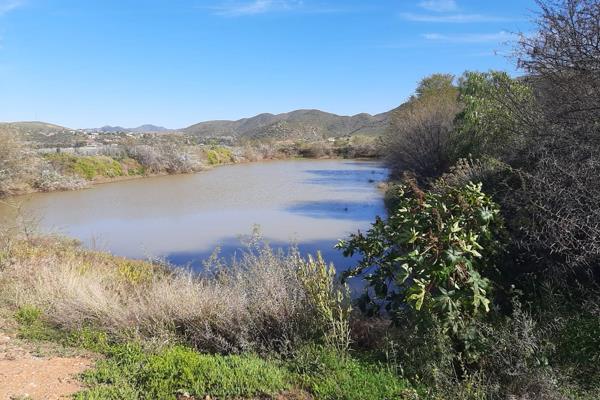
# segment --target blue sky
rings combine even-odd
[[[512,32],[531,32],[530,16],[536,5],[530,0],[245,0],[0,0],[0,121],[40,120],[76,128],[101,126],[107,124],[130,127],[150,123],[176,128],[211,119],[236,119],[264,112],[279,113],[301,108],[315,108],[346,115],[364,112],[375,113],[387,111],[405,101],[422,77],[435,72],[460,74],[466,70],[501,69],[517,73],[504,55],[509,50],[503,43],[512,39]]]

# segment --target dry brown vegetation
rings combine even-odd
[[[172,269],[142,261],[133,261],[81,249],[72,242],[56,238],[44,238],[10,242],[1,255],[0,285],[3,300],[15,309],[22,306],[32,306],[42,310],[47,322],[59,328],[70,331],[89,326],[123,337],[130,335],[141,337],[183,341],[200,350],[225,353],[249,351],[289,351],[305,340],[326,334],[341,311],[336,308],[338,292],[323,260],[304,260],[294,249],[288,254],[277,252],[262,244],[252,247],[231,265],[226,266],[215,258],[203,278],[183,269]],[[330,314],[322,312],[331,305]]]
[[[26,189],[28,184],[35,172],[38,160],[34,157],[33,153],[24,146],[19,139],[10,132],[0,131],[0,197],[20,192]]]
[[[458,91],[453,85],[454,76],[446,75],[434,75],[423,80],[412,99],[392,112],[390,127],[384,139],[384,152],[387,163],[393,172],[403,171],[409,171],[416,174],[420,177],[429,178],[437,176],[446,170],[450,164],[450,136],[453,129],[455,116],[460,110],[458,99]]]

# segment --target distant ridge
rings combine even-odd
[[[177,132],[200,138],[223,137],[257,139],[274,139],[278,140],[293,139],[319,139],[355,135],[381,135],[389,124],[390,111],[374,115],[363,113],[351,116],[342,116],[313,109],[302,109],[285,113],[277,114],[264,113],[252,117],[235,120],[217,120],[201,122],[182,129],[168,129],[164,127],[150,124],[145,124],[134,128],[106,125],[99,128],[80,129],[76,130],[62,126],[36,121],[0,123],[0,130],[9,130],[16,133],[28,136],[46,136],[77,131],[82,132],[111,133],[123,132],[130,133],[162,133]]]
[[[364,113],[351,116],[342,116],[313,109],[305,109],[275,115],[266,113],[255,116],[234,121],[220,120],[201,122],[180,130],[190,135],[200,137],[215,137],[230,136],[236,138],[258,139],[262,138],[293,139],[303,138],[308,139],[336,137],[351,135],[376,135],[384,133],[389,121],[389,112],[373,115]]]
[[[133,128],[127,129],[131,132],[161,132],[170,131],[167,128],[150,124],[146,124]]]
[[[149,124],[145,124],[134,128],[126,128],[119,126],[113,126],[107,125],[100,128],[84,129],[87,131],[99,132],[108,133],[127,132],[132,133],[143,133],[164,132],[169,130],[169,129],[159,126]]]
[[[10,122],[0,123],[0,131],[11,131],[23,135],[39,134],[50,135],[67,131],[71,129],[61,126],[44,122],[36,121],[23,121],[21,122]]]

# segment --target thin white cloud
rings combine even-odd
[[[355,12],[359,10],[357,7],[337,4],[333,5],[329,2],[320,2],[316,1],[306,2],[302,0],[222,0],[215,5],[200,7],[212,11],[213,14],[225,17],[236,17],[253,16],[271,13],[290,13],[292,12],[306,14],[319,14],[340,13]]]
[[[303,1],[299,0],[254,0],[252,1],[227,1],[217,6],[211,7],[217,15],[233,17],[240,16],[248,16],[268,13],[294,10],[303,6]]]
[[[25,1],[21,0],[0,0],[0,16],[5,14],[23,5]]]
[[[506,42],[515,38],[517,35],[504,31],[493,33],[478,33],[456,34],[427,33],[422,35],[423,38],[430,41],[449,43],[488,43],[492,42],[499,43]]]
[[[458,6],[455,0],[424,0],[417,4],[420,7],[430,11],[439,12],[449,12],[458,10]]]
[[[502,22],[515,21],[518,19],[499,16],[476,14],[446,14],[442,15],[436,14],[426,14],[402,13],[400,15],[403,19],[416,22],[443,23],[469,23],[492,22]]]

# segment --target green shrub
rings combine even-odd
[[[82,328],[65,334],[63,341],[64,344],[73,347],[77,347],[96,352],[103,353],[109,351],[111,348],[112,344],[107,333],[102,331],[97,330],[90,327],[84,327]]]
[[[234,161],[233,155],[230,149],[222,146],[213,146],[208,150],[206,150],[206,155],[209,165],[215,165],[227,163],[230,163]]]
[[[456,128],[452,134],[452,140],[455,153],[454,161],[464,157],[501,156],[510,156],[515,153],[515,149],[522,145],[523,136],[531,127],[531,122],[522,110],[534,111],[536,106],[531,88],[519,80],[512,79],[506,72],[492,71],[488,73],[472,72],[465,73],[459,81],[460,101],[464,108],[457,117]]]
[[[77,175],[90,181],[98,176],[111,178],[123,175],[123,169],[120,163],[110,157],[104,156],[77,156],[72,154],[60,153],[47,155],[46,157],[54,166],[62,170],[63,172]]]
[[[209,165],[214,165],[219,164],[218,154],[213,150],[208,150],[206,153]]]
[[[348,287],[336,287],[336,272],[333,264],[327,265],[319,252],[315,260],[310,254],[307,260],[301,263],[298,272],[299,278],[306,292],[309,301],[315,307],[317,316],[320,320],[314,325],[324,330],[320,333],[328,347],[336,349],[341,352],[347,351],[350,344],[350,336],[349,317],[351,310]]]
[[[60,332],[47,324],[43,319],[43,311],[36,307],[28,305],[26,305],[19,308],[15,315],[15,319],[19,324],[18,335],[22,338],[35,341],[50,340],[57,340],[60,336]]]
[[[380,308],[382,302],[386,309],[394,314],[408,305],[417,311],[426,310],[439,316],[442,321],[456,332],[468,319],[488,311],[491,297],[492,283],[484,276],[494,267],[501,247],[498,241],[502,228],[498,206],[481,190],[481,186],[472,183],[456,188],[450,188],[444,193],[423,192],[414,183],[398,186],[398,204],[386,221],[378,217],[369,232],[353,234],[349,240],[338,243],[345,256],[362,255],[360,262],[346,273],[346,277],[363,276],[372,292],[366,292],[362,306],[363,310],[374,312]]]
[[[191,394],[199,396],[206,394],[221,397],[231,397],[252,396],[264,394],[273,394],[286,388],[287,372],[279,367],[255,356],[247,355],[238,356],[204,355],[182,347],[174,347],[149,358],[143,370],[143,375],[140,380],[146,394],[152,398],[166,398],[178,391],[183,390]]]
[[[26,305],[19,308],[15,315],[15,318],[19,324],[24,325],[31,325],[39,321],[42,314],[42,312],[39,308],[31,306]]]
[[[122,167],[118,162],[108,157],[80,157],[75,162],[73,168],[75,173],[89,180],[93,180],[96,176],[109,177],[115,177],[123,175]]]
[[[402,200],[404,196],[404,189],[402,184],[396,183],[391,183],[385,191],[384,198],[384,203],[387,210],[392,211],[397,209]]]

